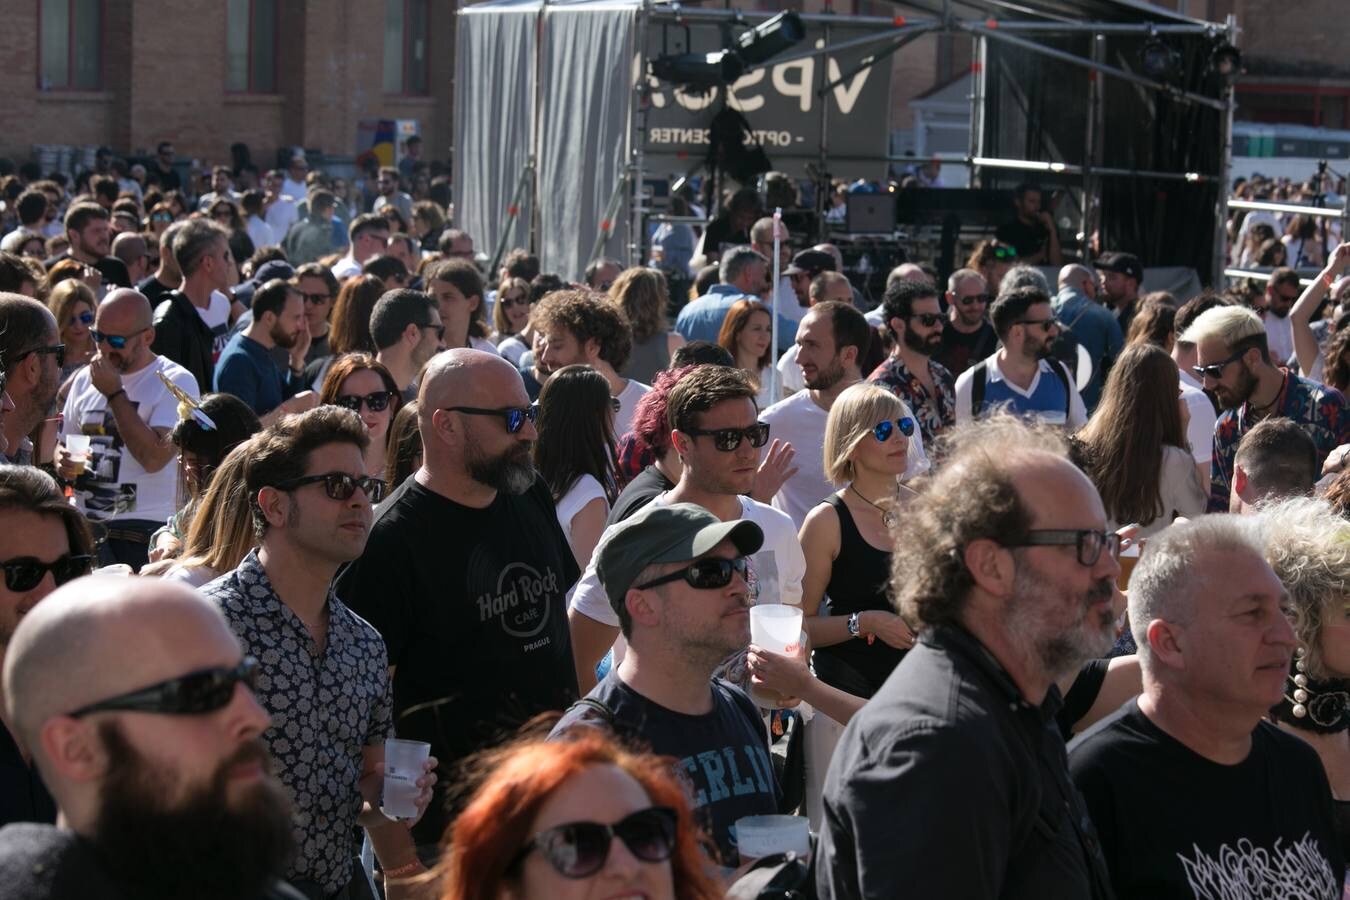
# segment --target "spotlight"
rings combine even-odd
[[[1139,50],[1139,61],[1141,69],[1146,76],[1157,81],[1171,80],[1180,70],[1180,58],[1178,53],[1159,39],[1156,35],[1151,35]]]
[[[1211,70],[1228,84],[1235,82],[1241,72],[1241,55],[1239,49],[1226,42],[1217,45],[1211,53],[1209,64]]]
[[[805,28],[799,15],[793,11],[785,11],[742,33],[735,38],[733,49],[751,66],[761,64],[798,43],[805,37]]]
[[[689,88],[706,90],[735,82],[745,70],[744,62],[735,52],[721,50],[711,53],[689,53],[659,56],[650,62],[650,71],[656,78]]]

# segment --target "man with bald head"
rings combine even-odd
[[[64,359],[64,349],[55,317],[41,302],[18,294],[0,293],[0,372],[4,373],[7,391],[14,405],[14,411],[3,417],[3,443],[7,445],[3,461],[24,465],[33,463],[33,445],[28,436],[46,415],[60,385],[60,374]]]
[[[16,629],[4,661],[3,680],[7,718],[34,759],[60,810],[60,825],[16,824],[0,829],[0,880],[7,896],[44,900],[72,897],[129,898],[189,897],[222,900],[300,897],[277,878],[291,850],[288,806],[260,737],[269,720],[249,689],[258,662],[245,657],[220,612],[191,589],[162,580],[92,577],[63,586],[25,616]]]
[[[62,443],[57,447],[55,460],[59,476],[75,480],[75,497],[79,508],[92,520],[107,525],[109,534],[99,553],[103,564],[124,563],[137,570],[147,562],[149,537],[176,509],[177,468],[172,464],[177,453],[168,435],[179,419],[178,401],[161,380],[165,377],[190,396],[198,397],[198,383],[188,370],[151,350],[155,335],[149,301],[134,289],[117,289],[99,305],[92,334],[98,350],[90,362],[73,377],[63,410]],[[90,449],[83,460],[71,453],[65,438],[73,434],[90,437]]]
[[[417,402],[424,464],[378,507],[365,551],[342,575],[337,594],[382,633],[393,673],[394,715],[401,737],[429,741],[442,767],[437,795],[413,833],[424,859],[433,858],[447,823],[443,790],[457,764],[468,754],[496,742],[540,711],[566,709],[577,697],[577,684],[567,623],[566,595],[580,573],[557,519],[549,490],[531,464],[535,412],[518,371],[497,355],[472,349],[454,349],[435,356],[425,368]]]
[[[896,535],[891,590],[900,613],[921,635],[902,665],[849,723],[829,765],[816,861],[818,894],[823,898],[901,897],[1109,898],[1106,869],[1081,798],[1069,780],[1064,745],[1054,721],[1062,700],[1056,682],[1110,649],[1114,634],[1113,596],[1120,539],[1106,530],[1107,516],[1095,487],[1065,456],[1064,440],[1048,426],[1030,426],[1005,414],[955,431],[949,461],[906,510]]]
[[[1052,310],[1065,331],[1072,334],[1080,346],[1086,350],[1092,366],[1091,378],[1080,392],[1089,415],[1100,398],[1107,373],[1122,349],[1124,342],[1121,326],[1114,315],[1104,306],[1096,302],[1097,290],[1096,276],[1089,267],[1079,264],[1068,264],[1061,269],[1058,276],[1058,292],[1052,299]]]

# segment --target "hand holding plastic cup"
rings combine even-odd
[[[801,607],[780,603],[755,605],[749,608],[751,636],[751,642],[762,649],[786,655],[796,654],[800,643],[803,614]],[[782,705],[784,699],[775,692],[752,690],[752,698],[762,707],[771,709]]]
[[[803,816],[781,815],[744,816],[735,823],[737,849],[742,864],[754,859],[759,859],[781,853],[792,852],[802,859],[807,859],[811,852],[811,839],[808,819]]]
[[[81,475],[90,453],[91,440],[90,436],[82,434],[71,434],[66,436],[64,443],[67,451],[71,458],[70,463],[77,466]]]
[[[385,742],[384,778],[381,811],[390,819],[412,819],[418,815],[416,802],[422,790],[415,784],[423,775],[423,764],[429,757],[431,747],[429,743],[390,738]]]

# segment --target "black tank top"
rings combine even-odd
[[[840,552],[833,565],[826,589],[829,615],[839,617],[870,610],[894,611],[888,597],[891,554],[868,544],[859,531],[848,507],[837,494],[832,494],[824,501],[834,508],[840,523]],[[835,688],[871,698],[906,652],[892,647],[877,638],[869,645],[865,638],[851,638],[845,642],[816,649],[814,659],[817,676]]]

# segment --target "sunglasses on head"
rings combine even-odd
[[[682,580],[695,589],[704,590],[720,589],[726,587],[731,581],[734,573],[739,573],[743,579],[747,579],[748,565],[746,558],[740,557],[729,559],[711,557],[697,560],[674,572],[637,586],[636,589],[646,589]]]
[[[166,715],[197,715],[213,712],[227,706],[233,697],[236,685],[243,683],[251,690],[255,687],[259,664],[253,657],[244,657],[237,667],[204,669],[82,707],[68,714],[75,719],[97,712],[132,711]]]
[[[911,320],[916,320],[926,327],[931,327],[942,321],[941,314],[925,313],[916,313],[910,316]]]
[[[574,880],[589,877],[604,868],[614,838],[619,837],[633,856],[644,862],[656,863],[668,860],[674,850],[678,818],[675,810],[668,807],[651,807],[633,813],[613,825],[591,822],[575,822],[562,825],[538,833],[524,846],[516,861],[522,860],[532,851],[537,849],[560,875]]]
[[[1240,359],[1250,348],[1242,348],[1219,362],[1206,365],[1195,365],[1191,367],[1193,372],[1199,377],[1203,378],[1207,377],[1216,381],[1220,379],[1226,366]]]
[[[982,293],[961,297],[958,302],[962,305],[966,306],[978,304],[987,304],[991,302],[991,295],[987,293]]]
[[[759,448],[767,443],[770,431],[770,424],[758,421],[756,424],[743,429],[736,428],[708,429],[689,428],[680,430],[691,436],[713,436],[714,446],[719,451],[728,452],[736,450],[744,439],[748,439],[752,447]]]
[[[354,476],[345,472],[330,472],[283,481],[271,486],[278,490],[289,491],[314,483],[323,483],[327,496],[331,499],[339,501],[348,501],[359,487],[367,496],[371,502],[378,503],[385,497],[386,484],[383,480],[369,476]]]
[[[78,314],[71,315],[68,321],[68,325],[72,326],[77,323],[87,326],[92,325],[96,318],[92,312],[85,311]]]
[[[106,342],[112,349],[117,350],[124,349],[130,339],[149,329],[147,328],[142,328],[128,335],[111,335],[98,330],[91,330],[90,334],[96,344],[101,344]]]
[[[363,403],[371,412],[379,412],[387,409],[392,399],[393,394],[389,391],[377,391],[364,396],[354,395],[340,395],[334,400],[335,404],[359,413]]]
[[[872,432],[876,440],[881,443],[887,442],[892,436],[897,426],[901,434],[908,438],[914,431],[914,420],[909,417],[903,417],[895,421],[887,420],[880,422],[873,428]]]
[[[89,572],[92,559],[89,555],[68,555],[59,557],[48,564],[33,557],[19,557],[0,564],[4,574],[4,582],[7,589],[13,592],[19,593],[32,590],[40,584],[48,571],[52,573],[55,585],[62,585]]]
[[[526,407],[512,407],[493,409],[460,406],[441,408],[447,411],[461,412],[468,415],[500,417],[504,420],[507,432],[511,434],[517,434],[523,427],[526,421],[535,422],[537,417],[538,409],[537,404]]]

